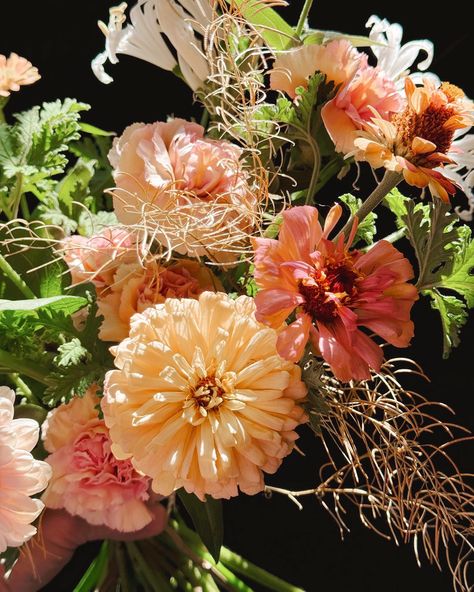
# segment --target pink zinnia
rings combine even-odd
[[[292,313],[296,311],[296,320],[280,332],[278,343],[278,352],[288,360],[297,361],[301,358],[308,340],[329,365],[337,378],[344,381],[370,379],[370,368],[379,370],[383,357],[382,350],[360,327],[365,327],[396,347],[407,347],[415,330],[409,314],[417,295],[417,289],[406,281],[413,278],[413,269],[408,260],[388,241],[379,241],[366,254],[355,250],[349,251],[352,238],[345,245],[343,235],[335,242],[327,238],[341,216],[341,206],[334,206],[330,212],[323,230],[319,224],[317,208],[307,206],[293,208],[283,214],[284,219],[278,240],[260,238],[254,239],[255,257],[255,279],[261,290],[256,296],[257,320],[278,329]]]
[[[153,516],[146,504],[148,499],[149,479],[136,472],[129,460],[117,460],[112,452],[109,432],[103,420],[99,419],[97,408],[99,401],[92,388],[82,398],[78,397],[50,412],[43,425],[44,446],[50,454],[46,459],[52,469],[53,473],[50,483],[42,498],[46,506],[54,509],[65,508],[70,514],[80,516],[91,524],[102,525],[124,532],[130,532],[140,530],[150,522]]]

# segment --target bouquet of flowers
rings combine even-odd
[[[225,548],[222,501],[240,495],[283,495],[298,506],[316,499],[344,530],[346,505],[355,505],[365,526],[395,541],[412,542],[416,555],[451,570],[455,590],[470,590],[468,567],[473,558],[474,492],[471,475],[456,465],[450,452],[454,444],[470,445],[470,434],[452,422],[443,403],[429,403],[422,394],[425,376],[418,364],[399,353],[413,338],[412,306],[431,306],[439,315],[445,358],[459,345],[470,308],[474,307],[474,243],[469,225],[474,209],[474,105],[459,88],[429,72],[434,50],[430,40],[402,42],[402,27],[372,15],[366,36],[313,29],[307,19],[313,0],[305,0],[296,27],[282,17],[283,0],[138,0],[127,15],[125,2],[110,9],[110,22],[98,24],[105,35],[105,50],[92,61],[92,70],[103,83],[112,83],[107,67],[125,53],[172,72],[191,88],[203,111],[200,123],[178,118],[130,125],[118,136],[83,121],[89,106],[72,99],[58,100],[15,114],[13,93],[39,79],[38,70],[22,56],[0,56],[0,550],[5,574],[0,590],[37,590],[66,564],[76,546],[93,539],[104,542],[74,591],[302,591]],[[317,483],[311,475],[304,491],[266,484],[264,479],[301,451],[297,434],[309,429],[326,456]],[[372,174],[374,189],[368,196],[357,189],[358,176]],[[339,195],[338,184],[345,176],[355,191]]]

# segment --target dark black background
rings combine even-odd
[[[108,20],[108,0],[21,2],[17,0],[1,0],[0,21],[0,54],[15,51],[31,60],[40,70],[43,79],[32,87],[26,87],[12,99],[8,109],[18,111],[31,106],[36,102],[71,96],[91,104],[93,109],[85,115],[85,121],[119,132],[127,125],[136,121],[149,122],[162,119],[168,114],[185,117],[199,116],[199,106],[192,107],[192,93],[172,75],[143,62],[123,56],[119,65],[107,67],[116,81],[107,87],[97,81],[90,70],[90,61],[103,47],[103,38],[96,26],[97,19]],[[287,499],[242,496],[225,504],[226,520],[226,544],[255,562],[312,592],[377,592],[415,592],[427,590],[446,592],[452,589],[449,573],[442,574],[427,564],[417,568],[411,548],[386,542],[363,528],[355,515],[348,518],[352,529],[342,544],[336,525],[314,500],[307,499],[302,513]],[[458,4],[439,11],[434,4],[401,0],[391,4],[365,0],[351,3],[317,0],[310,15],[313,27],[363,34],[365,21],[373,13],[404,25],[405,40],[429,38],[435,43],[436,53],[432,68],[441,78],[462,86],[468,95],[474,96],[472,49],[474,39],[471,22]],[[473,320],[464,328],[464,344],[446,362],[441,359],[441,335],[438,318],[423,300],[415,306],[416,337],[408,354],[416,358],[431,377],[432,383],[424,388],[426,396],[435,400],[442,400],[454,407],[461,423],[472,428],[474,424],[473,403]],[[314,485],[320,460],[315,439],[308,435],[302,438],[300,446],[308,453],[304,459],[294,453],[271,483],[291,488],[305,488]],[[303,1],[294,0],[284,14],[295,23]],[[56,592],[73,589],[63,578],[47,588]],[[466,469],[474,469],[466,445],[463,461]],[[323,192],[328,204],[332,199],[329,188]],[[66,570],[70,573],[78,570],[77,563]],[[360,195],[365,195],[363,181]],[[83,551],[82,562],[88,561]]]

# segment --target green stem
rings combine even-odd
[[[17,217],[21,199],[23,192],[24,187],[23,185],[24,179],[22,173],[18,173],[16,179],[15,183],[11,192],[9,196],[10,208],[10,220]]]
[[[173,592],[171,585],[163,578],[159,572],[153,571],[143,557],[135,542],[127,542],[127,548],[131,557],[137,564],[146,582],[154,592]]]
[[[20,199],[20,203],[22,215],[25,220],[29,220],[30,218],[30,213],[27,201],[26,196],[25,194],[22,194]]]
[[[29,387],[21,378],[17,373],[9,373],[8,375],[11,381],[15,384],[17,388],[19,393],[27,399],[31,404],[35,405],[42,406],[40,401],[34,394]]]
[[[312,137],[309,144],[313,152],[313,169],[309,186],[305,202],[306,205],[309,205],[313,203],[313,199],[315,194],[319,176],[321,163],[321,158],[318,144]]]
[[[0,253],[0,269],[5,275],[22,293],[25,297],[29,298],[36,298],[36,296],[20,276],[13,268],[4,257]]]
[[[305,2],[298,21],[295,31],[296,37],[300,38],[304,28],[310,10],[312,6],[314,0],[305,0]]]
[[[225,547],[221,548],[221,562],[232,570],[251,580],[264,586],[269,590],[275,592],[304,592],[304,590],[294,586],[271,574],[265,570],[253,564]]]
[[[50,382],[46,379],[48,374],[43,367],[29,360],[22,360],[15,357],[3,350],[0,350],[0,367],[6,368],[12,372],[22,374],[31,378],[41,383],[49,386]]]
[[[0,105],[0,124],[5,123],[6,123],[5,117],[4,114],[3,109]]]
[[[391,233],[382,239],[383,240],[392,243],[394,243],[406,236],[406,228],[402,228],[398,230]]]
[[[355,218],[357,218],[359,224],[365,219],[367,215],[375,209],[382,201],[387,194],[399,184],[402,179],[402,174],[392,171],[386,170],[383,179],[375,189],[363,203],[355,215],[350,218],[337,236],[335,240],[341,235],[345,235],[346,237],[350,234]]]
[[[120,590],[123,592],[131,592],[130,581],[128,571],[127,561],[125,553],[121,543],[119,541],[115,546],[115,556],[118,568],[120,581]]]
[[[209,111],[205,108],[204,109],[201,118],[200,124],[206,131],[210,120],[210,115]]]

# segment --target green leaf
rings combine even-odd
[[[57,348],[58,353],[54,360],[57,366],[61,367],[66,367],[75,366],[83,362],[86,362],[90,360],[90,355],[87,349],[82,346],[81,341],[77,338],[73,338],[72,340],[61,345]]]
[[[60,312],[67,315],[70,315],[79,310],[88,304],[87,299],[75,296],[54,296],[54,297],[12,301],[8,300],[0,300],[0,316],[3,311],[14,311],[19,314],[28,313],[41,309],[47,309],[51,312]]]
[[[90,160],[86,161],[79,158],[73,167],[69,170],[65,176],[58,184],[57,189],[58,201],[63,210],[69,217],[73,217],[73,202],[76,201],[84,202],[83,196],[86,192],[95,170],[95,160]]]
[[[366,217],[358,226],[353,245],[356,245],[358,241],[362,241],[367,245],[372,245],[377,231],[376,224],[377,214],[374,212],[370,212]],[[351,216],[354,216],[362,204],[362,200],[349,193],[339,196],[339,200],[343,202],[349,209]]]
[[[115,132],[107,131],[101,129],[97,127],[87,123],[81,122],[80,124],[80,128],[82,132],[87,133],[94,136],[107,136],[107,137],[116,135]]]
[[[376,41],[366,36],[348,34],[340,32],[328,30],[321,30],[313,29],[309,31],[308,35],[304,37],[304,44],[320,44],[335,40],[347,40],[355,47],[362,47],[377,46],[386,47],[387,44]]]
[[[238,7],[243,17],[256,28],[270,48],[277,50],[284,50],[289,48],[293,43],[295,39],[294,30],[277,12],[260,0],[232,0],[232,3]]]
[[[432,308],[438,310],[441,320],[443,332],[443,358],[448,358],[452,348],[458,347],[460,340],[460,330],[467,321],[468,317],[465,304],[462,300],[454,296],[441,294],[437,289],[426,291],[432,300],[431,303]]]
[[[179,489],[178,494],[180,500],[184,506],[192,521],[196,531],[204,544],[216,562],[219,561],[220,552],[223,542],[224,529],[223,524],[223,517],[222,502],[207,495],[205,503],[201,501],[193,494],[188,493],[183,489]]]
[[[407,197],[406,197],[395,187],[384,199],[384,203],[392,212],[395,216],[396,224],[398,228],[405,228],[405,223],[403,217],[407,215],[406,203],[411,200]]]
[[[471,238],[471,229],[467,226],[460,226],[457,229],[459,239],[454,246],[454,259],[450,273],[442,276],[441,281],[438,282],[438,287],[453,290],[464,297],[469,308],[474,308],[474,242]]]

